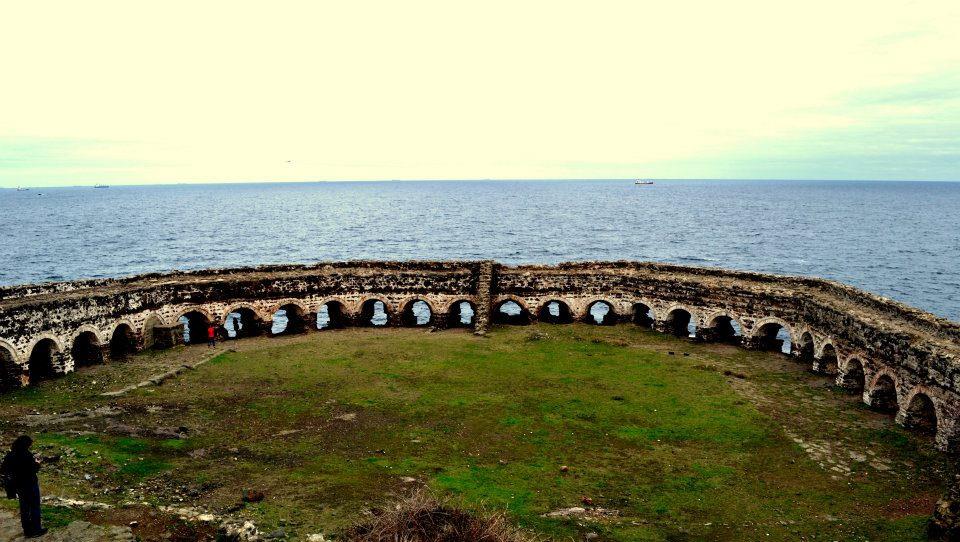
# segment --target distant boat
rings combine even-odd
[[[27,191],[30,189],[18,186],[16,189],[16,191]]]
[[[99,185],[95,185],[94,188],[109,188],[109,185],[97,184]]]
[[[634,182],[635,185],[653,185],[655,181],[649,180],[636,179]]]

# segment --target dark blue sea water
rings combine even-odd
[[[829,277],[896,299],[955,320],[960,320],[960,183],[759,181],[659,181],[651,187],[618,181],[383,182],[213,185],[45,189],[22,192],[0,189],[0,284],[125,275],[148,271],[344,259],[405,259],[492,258],[509,263],[599,259],[635,259]]]

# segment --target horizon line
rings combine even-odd
[[[638,178],[573,178],[448,178],[426,179],[411,178],[403,179],[330,179],[308,180],[240,180],[167,182],[151,183],[98,183],[66,184],[27,186],[22,185],[12,186],[0,186],[0,190],[15,190],[20,189],[33,190],[45,188],[74,188],[103,186],[108,187],[174,186],[197,185],[284,184],[354,183],[442,182],[522,182],[581,181],[596,182],[631,181]],[[906,182],[929,183],[959,183],[960,179],[849,179],[805,178],[801,179],[789,178],[705,178],[693,177],[671,178],[644,177],[645,180],[674,182],[697,181],[741,181],[764,182]]]

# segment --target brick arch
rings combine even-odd
[[[8,351],[11,357],[13,362],[18,364],[22,363],[22,353],[10,342],[4,339],[0,338],[0,348]]]
[[[577,320],[575,312],[575,304],[568,299],[558,296],[548,298],[538,306],[535,316],[538,321],[546,321],[549,323],[571,323]],[[559,303],[558,315],[556,318],[549,314],[549,307],[551,303]],[[545,320],[545,314],[550,317]],[[566,310],[566,314],[564,314],[564,307]]]
[[[894,370],[884,366],[872,373],[864,390],[863,395],[864,402],[873,407],[879,407],[885,409],[898,409],[900,404],[903,393],[901,380]],[[884,377],[888,377],[893,382],[894,400],[894,405],[876,405],[878,382]]]
[[[700,312],[684,304],[671,304],[661,311],[660,318],[656,321],[665,321],[670,315],[670,314],[676,310],[683,310],[689,313],[691,317],[691,322],[695,323],[699,328],[700,320]]]
[[[215,323],[216,319],[207,307],[202,305],[198,305],[194,306],[190,306],[182,309],[177,312],[172,320],[174,322],[178,322],[180,318],[191,312],[197,312],[206,317],[209,323]]]
[[[89,324],[84,324],[75,329],[71,335],[69,341],[71,345],[74,343],[81,334],[89,332],[95,336],[98,344],[104,344],[105,342],[104,336],[100,330],[94,326]]]
[[[68,353],[59,337],[50,333],[44,333],[33,338],[26,352],[25,359],[27,366],[28,379],[31,384],[35,383],[40,379],[52,378],[64,373],[67,369],[63,356]],[[34,371],[30,363],[36,348],[40,343],[47,340],[53,342],[53,349],[51,353],[50,365],[43,374],[38,374]]]
[[[841,357],[840,355],[840,351],[833,339],[829,337],[825,337],[821,342],[820,346],[815,351],[815,355],[818,359],[823,355],[824,351],[827,346],[831,346],[836,354],[838,359],[838,364]]]
[[[837,385],[850,391],[858,391],[862,392],[866,389],[868,370],[867,356],[862,351],[858,351],[843,357],[838,356],[838,373],[836,377],[836,383]]]
[[[648,298],[637,298],[629,300],[631,315],[633,310],[636,305],[641,304],[647,306],[652,314],[654,321],[658,320],[660,316],[660,310],[655,302]]]
[[[230,304],[222,313],[222,316],[220,320],[221,325],[224,324],[231,313],[239,309],[246,309],[251,310],[258,319],[265,320],[270,320],[263,313],[261,309],[258,309],[254,303],[245,301],[243,302],[238,302]],[[272,316],[272,312],[269,314]]]
[[[761,328],[768,324],[777,324],[787,331],[791,344],[797,344],[797,337],[792,325],[781,319],[776,317],[769,316],[755,320],[749,335],[752,338],[757,336]]]
[[[52,340],[56,347],[59,353],[65,352],[63,343],[59,337],[51,333],[44,333],[33,338],[26,350],[26,356],[29,357],[38,343],[46,339]]]
[[[526,302],[521,298],[517,296],[507,294],[509,295],[500,295],[492,302],[491,307],[493,311],[497,311],[501,305],[508,301],[512,301],[518,304],[521,308],[521,310],[529,314],[532,314]]]
[[[942,397],[936,391],[921,384],[913,387],[905,393],[899,404],[896,421],[909,429],[922,429],[924,420],[917,420],[911,413],[914,401],[918,396],[922,396],[929,400],[933,408],[933,427],[927,427],[937,441],[942,441],[942,445],[948,448],[952,447],[953,434],[950,434],[948,416],[943,407]]]
[[[473,298],[467,297],[460,297],[446,304],[445,309],[445,314],[449,314],[454,308],[459,306],[460,303],[465,302],[469,303],[473,308],[476,313],[477,307],[477,303]]]
[[[129,319],[125,318],[120,319],[116,320],[105,330],[104,336],[107,341],[111,340],[113,335],[117,328],[121,325],[126,325],[130,327],[130,329],[135,331],[137,328]]]
[[[350,302],[343,298],[338,296],[331,296],[320,300],[315,306],[313,312],[319,312],[320,308],[328,303],[334,302],[340,304],[345,314],[350,315],[356,314],[353,310],[354,308]]]
[[[587,321],[590,317],[590,308],[597,303],[606,303],[617,319],[623,316],[619,311],[617,303],[610,299],[605,297],[592,297],[587,299],[586,301],[582,306],[582,310],[579,314],[575,316],[575,319],[582,321]]]
[[[733,313],[725,310],[719,310],[708,313],[704,318],[703,322],[706,327],[714,327],[717,319],[721,317],[727,317],[738,324],[742,334],[746,334],[746,329],[741,318]]]
[[[354,313],[358,315],[362,312],[363,305],[369,301],[373,300],[382,302],[384,305],[384,309],[388,316],[391,317],[396,314],[397,310],[395,306],[390,302],[387,296],[376,294],[370,294],[362,297],[356,302]]]
[[[284,306],[293,305],[299,307],[304,315],[311,313],[310,307],[302,300],[293,298],[287,298],[278,301],[273,304],[268,306],[267,311],[268,316],[267,320],[272,320],[273,315]]]
[[[398,315],[403,321],[408,309],[412,310],[412,305],[419,301],[426,303],[430,311],[430,319],[425,325],[429,326],[437,323],[439,318],[443,318],[437,309],[434,302],[429,299],[425,296],[415,296],[409,296],[397,303],[398,311]],[[405,322],[401,321],[401,325],[415,325],[415,323]]]
[[[436,315],[439,314],[436,305],[436,303],[425,296],[418,296],[409,296],[400,301],[397,305],[398,308],[401,313],[406,310],[408,306],[417,301],[422,301],[426,303],[430,309],[432,315]]]

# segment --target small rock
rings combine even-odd
[[[565,473],[569,472],[569,467],[566,465],[562,465],[559,470],[561,471],[559,472]]]
[[[248,489],[243,492],[242,501],[244,502],[251,503],[255,503],[263,501],[265,497],[264,493],[261,491],[252,489]]]

